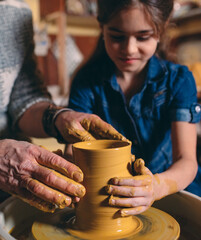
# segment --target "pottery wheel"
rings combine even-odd
[[[142,229],[136,233],[135,231],[125,238],[122,239],[127,240],[178,240],[180,233],[180,226],[174,218],[168,214],[158,209],[152,207],[143,213],[137,216],[137,217],[142,224]],[[32,231],[33,237],[37,240],[71,240],[86,239],[85,237],[79,238],[70,234],[71,231],[68,231],[68,226],[67,228],[66,222],[73,217],[74,214],[70,209],[54,214],[52,218],[46,219],[39,221],[34,222],[32,226]],[[97,235],[96,240],[99,239]],[[101,240],[105,240],[102,237]]]

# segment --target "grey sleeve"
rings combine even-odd
[[[12,123],[12,126],[15,126],[17,122],[24,112],[29,108],[36,103],[43,101],[52,102],[50,94],[48,93],[43,81],[37,69],[36,63],[33,52],[34,47],[33,42],[30,46],[27,56],[18,75],[14,84],[10,98],[10,102],[8,108],[8,113]]]

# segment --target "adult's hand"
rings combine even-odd
[[[44,211],[54,212],[57,207],[62,208],[70,205],[74,201],[79,201],[79,198],[83,197],[85,193],[85,188],[80,183],[83,179],[83,173],[79,168],[56,154],[52,153],[41,147],[25,142],[6,139],[0,141],[0,183],[1,189],[19,197],[30,204]]]
[[[69,143],[74,143],[78,141],[85,141],[97,139],[110,139],[123,140],[127,141],[127,139],[117,131],[109,124],[105,122],[99,117],[97,115],[78,112],[72,111],[67,111],[59,114],[57,118],[56,117],[55,125],[58,130],[65,140]]]

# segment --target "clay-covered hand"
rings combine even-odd
[[[115,177],[110,180],[111,185],[106,186],[107,193],[111,195],[109,199],[109,204],[112,206],[121,207],[120,212],[121,216],[136,215],[141,213],[148,209],[152,204],[155,200],[155,196],[154,191],[155,187],[157,184],[157,179],[145,165],[143,159],[137,159],[134,163],[134,167],[135,171],[138,175],[131,177],[125,178]]]
[[[36,146],[27,142],[6,139],[0,141],[0,183],[1,189],[19,197],[30,204],[44,211],[53,212],[57,208],[63,208],[70,205],[74,201],[80,201],[78,200],[85,195],[85,188],[80,183],[83,179],[83,173],[78,167],[62,158],[58,155],[48,151],[42,147]]]
[[[97,115],[78,112],[72,111],[66,111],[61,113],[60,113],[56,119],[55,124],[56,127],[65,140],[69,143],[74,143],[80,141],[85,141],[97,139],[110,139],[123,140],[127,141],[127,139],[117,131],[109,124],[100,119]]]

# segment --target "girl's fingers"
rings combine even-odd
[[[134,169],[137,174],[144,175],[151,175],[152,177],[152,173],[145,165],[145,163],[143,159],[139,158],[140,159],[136,159],[134,163]]]
[[[120,207],[129,208],[133,208],[141,206],[147,206],[148,204],[147,205],[147,201],[144,197],[130,198],[122,198],[111,196],[110,195],[109,201],[109,205],[111,206]]]
[[[119,196],[123,196],[132,198],[135,197],[146,197],[150,196],[152,189],[151,185],[144,186],[140,187],[131,187],[127,186],[121,187],[123,186],[108,185],[106,188],[107,193],[112,195]]]
[[[38,165],[34,173],[32,173],[33,178],[36,179],[42,183],[60,191],[64,193],[68,194],[72,196],[79,197],[79,198],[84,196],[86,191],[83,185],[82,185],[63,175],[51,169],[47,168],[43,166]],[[36,186],[35,191],[37,195],[37,193],[38,189]]]
[[[148,206],[140,206],[138,207],[126,209],[121,209],[120,211],[120,215],[123,217],[137,215],[142,213],[148,209],[150,207]]]
[[[137,175],[139,176],[129,177],[131,178],[123,177],[116,177],[111,179],[110,182],[112,184],[122,186],[134,186],[134,187],[150,185],[152,182],[152,177],[149,175]]]
[[[134,163],[134,167],[135,171],[138,175],[133,177],[127,178],[126,177],[122,178],[116,177],[110,180],[111,185],[108,185],[106,188],[107,193],[111,195],[109,199],[109,205],[124,208],[120,210],[121,217],[122,216],[136,215],[145,211],[152,205],[153,201],[153,175],[149,169],[145,165],[143,159],[137,159]]]

